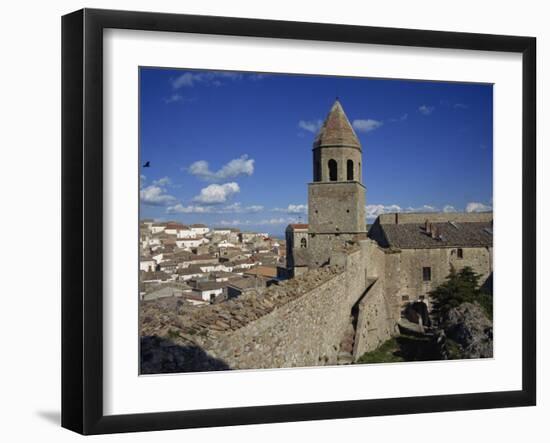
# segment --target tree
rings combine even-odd
[[[432,313],[434,317],[438,322],[442,322],[446,317],[450,309],[455,308],[465,302],[476,303],[482,306],[489,319],[492,319],[492,294],[488,294],[480,290],[479,285],[480,275],[475,273],[471,267],[465,267],[458,272],[451,266],[451,270],[444,283],[443,283],[429,294],[433,302],[432,309]]]

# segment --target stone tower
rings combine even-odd
[[[309,239],[308,246],[309,268],[315,268],[330,263],[331,251],[337,249],[346,243],[366,236],[366,220],[365,216],[366,190],[362,183],[361,170],[362,152],[360,143],[339,101],[336,99],[313,144],[313,182],[308,185],[308,235]]]

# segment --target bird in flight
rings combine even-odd
[[[144,168],[150,167],[150,161],[146,161],[143,165]]]

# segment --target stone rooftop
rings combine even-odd
[[[314,148],[325,146],[347,146],[361,148],[360,143],[339,101],[336,100],[331,109],[316,138],[314,144]]]
[[[173,342],[180,345],[193,345],[208,346],[209,342],[214,341],[219,334],[224,334],[241,328],[253,321],[294,300],[343,272],[342,267],[333,266],[310,271],[293,279],[285,281],[267,288],[260,297],[254,294],[246,294],[223,303],[198,307],[191,307],[183,304],[173,297],[140,303],[140,336],[170,337]]]

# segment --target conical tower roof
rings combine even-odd
[[[333,105],[316,138],[314,144],[315,148],[323,146],[345,146],[361,148],[360,143],[339,101],[337,99]]]

